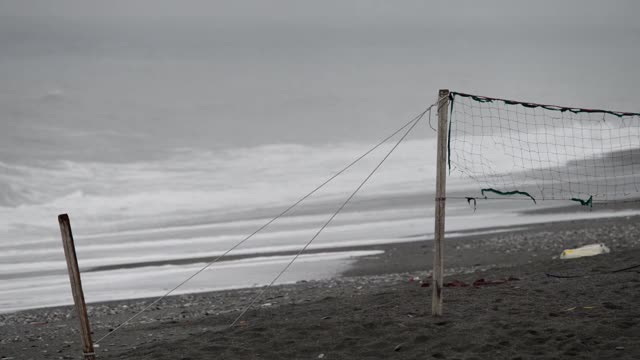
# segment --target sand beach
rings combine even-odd
[[[640,2],[566,1],[315,2],[111,0],[107,2],[59,1],[0,1],[0,360],[38,360],[83,359],[79,316],[74,306],[80,275],[97,360],[300,359],[640,359],[640,72],[634,59],[640,59]],[[595,256],[564,259],[562,251],[590,245],[611,250]],[[443,316],[432,317],[432,291],[443,284]],[[58,221],[66,213],[70,223]]]
[[[329,280],[307,281],[270,288],[233,328],[228,326],[261,288],[241,289],[170,297],[102,341],[96,349],[98,359],[487,359],[637,359],[640,355],[640,251],[640,216],[550,223],[502,229],[497,233],[454,238],[446,241],[445,315],[437,319],[430,316],[431,289],[429,275],[432,259],[432,241],[417,241],[368,247],[383,250],[384,254],[362,258],[341,276]],[[81,359],[81,349],[76,316],[71,307],[55,307],[0,315],[0,359]],[[91,304],[89,311],[95,339],[102,337],[126,319],[147,305],[151,300],[142,299]],[[601,241],[611,248],[610,254],[570,260],[557,259],[562,249]]]

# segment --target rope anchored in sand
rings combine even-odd
[[[396,144],[374,171],[376,171],[391,153],[416,125],[437,103],[434,103],[426,109],[388,136],[322,183],[277,215],[268,221],[252,233],[235,244],[225,252],[214,259],[201,268],[138,312],[130,317],[93,343],[98,344],[108,337],[139,316],[194,278],[215,263],[230,253],[238,247],[266,228],[271,224],[286,214],[326,185],[345,172],[396,135],[408,127],[411,127],[403,136],[401,140]],[[371,177],[372,173],[367,179]]]
[[[405,133],[387,153],[384,157],[370,173],[341,205],[314,235],[280,272],[262,291],[258,293],[229,326],[229,327],[233,327],[266,291],[283,275],[298,258],[345,207],[368,181],[396,149],[400,144],[408,135],[422,118],[425,113],[422,113],[413,123],[409,129]]]

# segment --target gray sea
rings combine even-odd
[[[593,12],[582,4],[507,8],[492,3],[474,11],[462,6],[408,2],[401,5],[330,2],[302,7],[296,2],[280,2],[270,7],[254,1],[248,8],[231,1],[174,6],[166,2],[141,1],[102,5],[67,0],[59,2],[3,2],[0,6],[0,312],[72,302],[56,216],[67,212],[71,218],[88,302],[161,295],[205,264],[196,259],[221,254],[435,101],[438,88],[523,99],[634,111],[637,104],[639,30],[629,5],[614,7],[593,2]],[[280,282],[335,276],[360,256],[376,256],[376,250],[343,251],[339,248],[404,241],[431,241],[435,179],[435,134],[425,119],[311,247],[316,252],[302,256]],[[282,219],[231,253],[249,257],[214,265],[176,293],[267,284],[292,257],[281,253],[300,250],[392,146],[391,141]],[[476,211],[463,198],[448,202],[447,236],[457,236],[463,230],[607,215],[583,212],[577,215],[521,215],[519,211],[538,206],[525,201],[478,204]],[[480,196],[477,184],[452,172],[448,185],[451,195]],[[510,171],[512,165],[498,160],[495,171]],[[488,149],[487,158],[500,159],[502,149]],[[623,142],[616,150],[630,150],[635,144]]]

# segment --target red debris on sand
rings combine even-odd
[[[486,280],[483,278],[474,281],[472,285],[475,287],[491,285],[498,285],[506,283],[512,281],[518,281],[519,279],[514,277],[510,277],[506,279],[488,280]]]
[[[487,280],[483,278],[477,279],[471,284],[469,284],[459,280],[454,280],[450,282],[443,284],[443,287],[467,287],[472,286],[476,287],[494,285],[498,285],[513,281],[518,281],[521,279],[514,277],[510,277],[505,279]],[[427,280],[420,280],[421,287],[429,287],[431,284],[431,282]],[[409,282],[417,281],[421,278],[413,277],[409,278]]]
[[[473,282],[473,286],[477,287],[480,286],[494,285],[501,284],[506,282],[506,280],[486,280],[483,278],[479,278],[481,279],[478,279]]]
[[[466,283],[458,280],[455,280],[444,284],[443,286],[446,287],[467,287],[470,285]]]

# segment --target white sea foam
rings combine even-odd
[[[176,266],[172,265],[154,266],[132,269],[83,273],[83,282],[86,300],[90,303],[102,301],[160,296],[175,284],[202,268],[203,262],[186,265]],[[292,256],[270,256],[230,261],[213,265],[188,284],[174,293],[179,294],[258,286],[268,284],[284,265],[291,261]],[[0,312],[7,312],[30,308],[48,306],[67,305],[72,303],[67,274],[59,275],[44,275],[38,278],[28,279],[17,284],[0,281]],[[320,279],[330,277],[345,269],[353,258],[361,256],[375,256],[383,251],[351,251],[302,255],[294,265],[294,270],[285,274],[276,284],[292,283],[304,279]]]
[[[364,145],[352,143],[327,146],[273,145],[252,148],[209,150],[182,149],[163,159],[122,163],[105,163],[60,160],[43,163],[18,164],[0,163],[0,210],[0,271],[8,280],[1,280],[0,293],[7,308],[21,307],[26,297],[19,297],[12,303],[10,299],[26,283],[43,289],[28,290],[28,294],[46,294],[45,282],[33,283],[36,279],[46,279],[49,271],[64,272],[65,267],[55,215],[68,212],[71,216],[80,264],[83,269],[134,263],[217,256],[242,239],[368,148]],[[350,204],[312,245],[313,250],[389,243],[430,238],[433,230],[433,195],[435,162],[430,150],[435,148],[434,140],[411,140],[404,143]],[[258,254],[298,250],[304,244],[375,165],[389,146],[384,147],[316,194],[297,209],[234,251],[231,255]],[[524,225],[530,223],[611,215],[626,216],[636,212],[601,213],[572,215],[518,215],[519,211],[532,208],[530,203],[507,202],[499,207],[484,207],[476,213],[463,201],[448,203],[447,228],[450,237],[459,231],[496,225]],[[451,176],[447,186],[453,193],[473,186],[467,179]],[[42,296],[38,305],[56,305],[55,297]],[[114,269],[108,277],[115,283],[126,283],[125,279],[118,280]],[[175,268],[160,267],[157,271],[179,273]],[[120,289],[118,294],[131,291],[130,296],[148,296],[133,293],[134,289]]]

